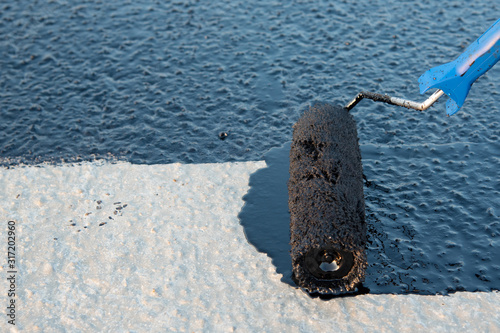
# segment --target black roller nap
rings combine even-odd
[[[364,278],[367,262],[365,253],[366,235],[365,210],[363,191],[363,178],[361,158],[355,121],[345,108],[338,106],[318,105],[307,110],[294,126],[293,137],[290,153],[290,178],[288,182],[291,238],[291,251],[294,279],[298,285],[310,293],[337,294],[357,292]]]

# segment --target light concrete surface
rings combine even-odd
[[[252,173],[266,166],[264,161],[243,163],[144,165],[102,162],[52,166],[31,166],[0,169],[0,202],[1,234],[3,253],[0,292],[4,314],[11,299],[15,299],[16,311],[15,326],[8,323],[9,318],[4,315],[0,323],[1,330],[33,332],[284,332],[500,332],[500,293],[456,293],[449,296],[385,295],[365,295],[324,301],[311,298],[303,292],[281,282],[270,259],[247,242],[237,216],[244,203],[242,198],[249,189],[249,178]],[[8,245],[8,221],[15,221],[15,297],[7,297],[10,286],[6,252]]]

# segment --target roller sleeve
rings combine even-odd
[[[365,247],[367,238],[363,189],[363,176],[360,151],[355,121],[348,111],[340,106],[316,105],[304,113],[294,126],[290,155],[290,178],[288,183],[291,239],[291,253],[294,279],[298,285],[309,293],[338,294],[357,292],[364,279],[367,265]]]

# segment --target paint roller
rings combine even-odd
[[[288,184],[293,278],[297,285],[310,294],[335,295],[358,293],[363,289],[362,284],[367,266],[365,249],[367,238],[361,157],[355,121],[349,111],[364,98],[423,111],[430,107],[444,94],[449,96],[446,106],[448,116],[456,113],[462,106],[473,83],[482,75],[496,64],[500,58],[500,18],[480,37],[474,42],[454,61],[428,70],[419,79],[420,90],[422,94],[430,89],[438,89],[424,102],[420,103],[370,92],[361,92],[344,107],[325,104],[311,107],[303,114],[294,126],[290,155],[290,178]]]

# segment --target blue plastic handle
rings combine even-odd
[[[474,42],[455,60],[440,66],[435,67],[425,72],[419,79],[420,93],[422,94],[432,88],[440,89],[451,98],[446,103],[447,114],[451,115],[457,112],[463,104],[473,83],[482,75],[496,64],[500,58],[500,18],[480,37]]]

